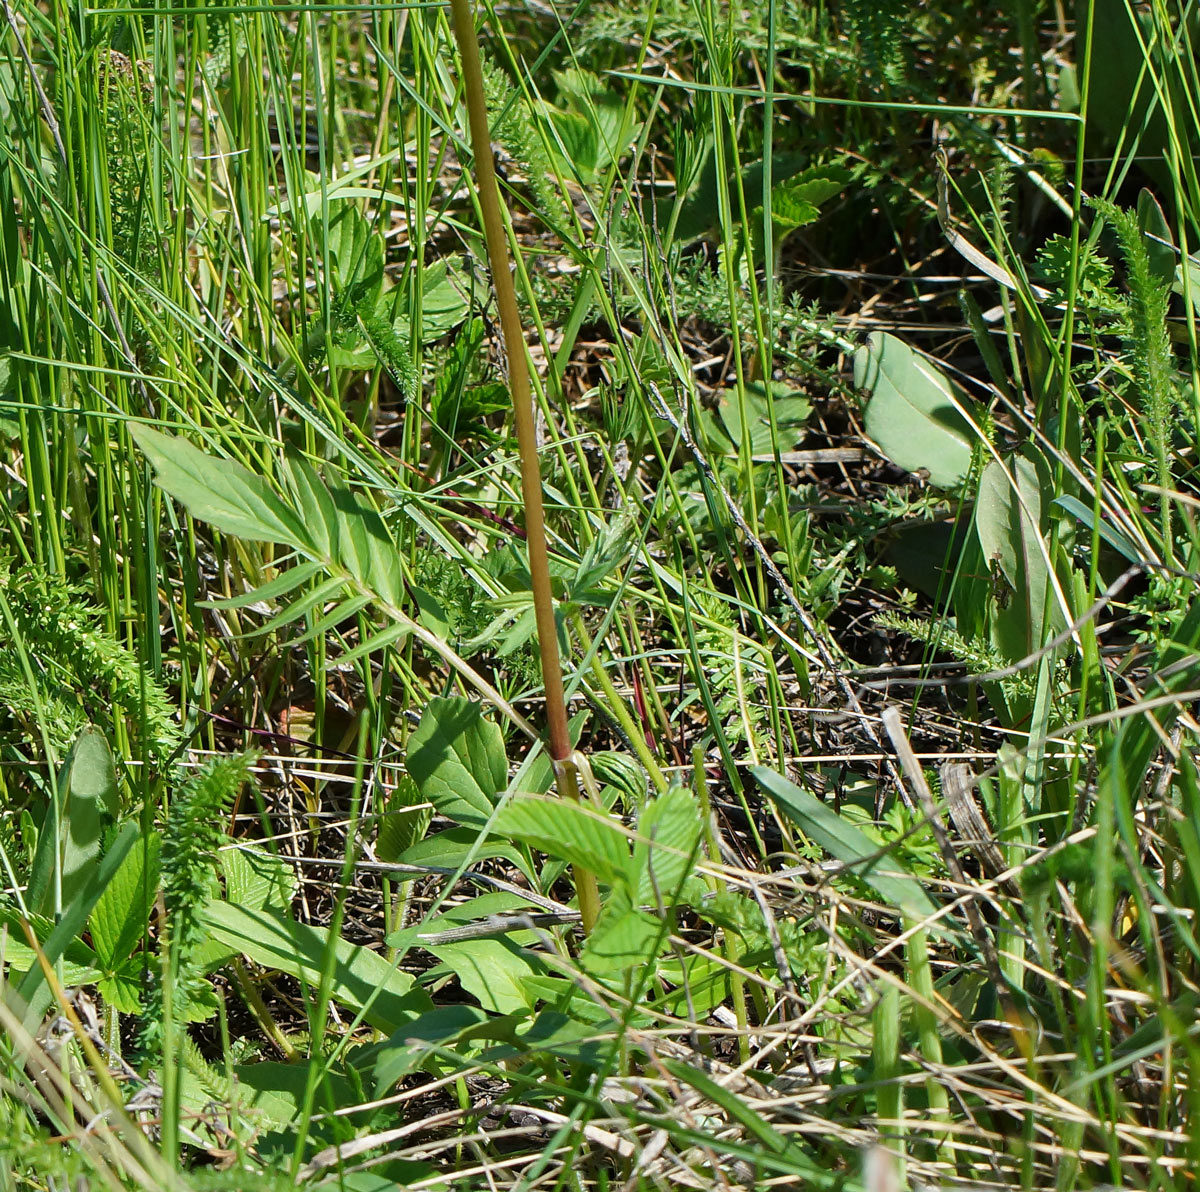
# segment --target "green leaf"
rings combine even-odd
[[[769,386],[759,382],[748,382],[744,388],[744,400],[751,453],[756,456],[771,456],[775,447],[769,407],[773,407],[780,451],[790,450],[804,435],[806,423],[812,411],[811,402],[802,394],[783,382],[771,382]],[[716,410],[702,409],[699,414],[700,425],[713,448],[727,454],[740,448],[742,436],[742,422],[735,390],[726,390]]]
[[[974,515],[976,530],[985,558],[998,565],[1012,590],[1010,598],[994,611],[995,645],[1011,660],[1027,657],[1066,625],[1051,583],[1051,575],[1045,559],[1047,549],[1043,535],[1043,498],[1054,490],[1048,469],[1041,457],[1022,454],[1010,457],[1006,464],[992,459],[982,472]]]
[[[105,970],[113,972],[121,962],[130,957],[145,934],[158,888],[161,838],[155,833],[146,841],[138,839],[91,912],[88,922],[92,943],[98,959]]]
[[[1139,193],[1137,203],[1137,222],[1144,239],[1150,271],[1155,280],[1169,286],[1175,282],[1179,253],[1175,248],[1171,231],[1164,214],[1153,194],[1144,187]]]
[[[580,955],[580,961],[588,971],[599,974],[610,973],[629,969],[650,963],[667,937],[663,920],[647,912],[633,907],[627,892],[622,890],[613,894],[607,902]]]
[[[406,775],[397,784],[387,801],[385,808],[380,816],[376,846],[376,855],[384,862],[396,862],[404,852],[422,839],[430,821],[430,808],[422,799],[414,781]]]
[[[239,1065],[234,1069],[237,1079],[237,1105],[248,1110],[258,1120],[259,1128],[268,1124],[278,1129],[293,1122],[299,1114],[305,1100],[310,1069],[307,1065],[257,1060],[250,1064]],[[316,1105],[349,1106],[362,1102],[358,1091],[349,1079],[322,1067],[316,1093]]]
[[[324,566],[318,562],[306,562],[286,569],[273,579],[257,588],[226,599],[197,602],[198,607],[215,609],[220,611],[241,609],[262,603],[267,603],[288,594],[305,582],[322,572]]]
[[[42,943],[42,950],[49,965],[53,966],[59,957],[66,954],[83,929],[88,917],[139,837],[138,826],[131,822],[123,825],[100,859],[99,863],[86,870],[85,883],[64,911],[60,920]],[[17,994],[26,1007],[23,1023],[29,1029],[34,1030],[51,998],[49,992],[43,989],[44,975],[40,964],[32,964],[18,985]]]
[[[507,785],[507,761],[502,734],[495,724],[485,719],[479,705],[465,698],[438,698],[431,700],[409,742],[406,765],[423,799],[432,803],[439,812],[461,824],[480,827],[490,818],[498,797]]]
[[[337,557],[351,574],[368,590],[396,608],[404,599],[403,581],[396,544],[377,511],[347,489],[335,489],[330,493],[337,512]]]
[[[813,795],[772,770],[760,765],[751,767],[751,773],[764,792],[804,833],[876,891],[887,906],[916,918],[932,916],[937,909],[917,879],[904,871],[894,857],[879,854],[881,850],[861,830]]]
[[[296,502],[296,509],[307,532],[313,553],[328,559],[336,558],[340,530],[337,511],[328,488],[311,464],[304,458],[289,453],[283,460],[283,474],[289,482]]]
[[[95,980],[98,992],[103,1000],[121,1013],[134,1015],[141,1014],[145,1008],[142,1001],[145,985],[142,957],[130,958],[115,971],[99,977]]]
[[[36,952],[28,944],[20,913],[16,907],[0,905],[0,931],[3,935],[3,958],[8,974],[28,972],[38,967]],[[71,939],[62,954],[64,981],[71,985],[93,984],[101,974],[101,967],[94,951],[79,939]],[[46,917],[31,913],[27,921],[40,947],[50,937],[54,929],[54,922]]]
[[[432,835],[406,849],[396,860],[402,864],[417,866],[427,866],[435,870],[458,871],[468,855],[477,860],[495,857],[503,857],[528,876],[528,863],[520,852],[508,842],[491,837],[478,844],[480,831],[476,828],[452,828]]]
[[[969,407],[965,399],[932,362],[889,333],[873,332],[854,358],[855,385],[871,394],[864,413],[867,433],[891,461],[910,472],[925,470],[933,484],[949,488],[961,483],[969,470],[975,433],[961,411]]]
[[[637,900],[640,904],[672,906],[678,898],[685,881],[694,869],[702,827],[699,807],[693,792],[677,784],[646,806],[638,821],[638,840],[634,850],[633,872],[638,875]]]
[[[417,1019],[397,1035],[367,1052],[375,1082],[374,1093],[378,1098],[427,1059],[433,1048],[445,1053],[451,1048],[466,1060],[467,1050],[463,1045],[476,1039],[509,1041],[515,1037],[515,1025],[524,1015],[495,1018],[476,1007],[464,1003],[439,1006]]]
[[[594,872],[599,881],[609,885],[632,887],[634,882],[628,839],[603,812],[588,805],[550,796],[516,794],[498,813],[493,823],[493,835],[514,840],[539,849],[553,857]]]
[[[302,549],[311,549],[309,538],[294,513],[277,497],[264,480],[236,462],[208,455],[182,437],[165,435],[144,425],[129,423],[130,433],[154,468],[159,486],[183,505],[190,515],[223,532],[249,539],[282,543]]]
[[[1143,561],[1143,557],[1135,545],[1122,534],[1101,520],[1097,527],[1092,508],[1083,504],[1077,497],[1066,495],[1055,498],[1052,503],[1077,519],[1087,529],[1089,537],[1094,530],[1101,539],[1132,563],[1139,563]]]
[[[442,338],[464,321],[470,311],[474,287],[472,280],[456,267],[452,268],[447,258],[441,258],[433,263],[421,267],[419,271],[421,290],[421,341],[426,344]],[[394,292],[393,321],[402,320],[411,323],[413,313],[410,308],[407,287],[399,286]]]
[[[771,197],[773,221],[778,234],[782,236],[813,221],[818,217],[820,205],[842,192],[852,176],[851,171],[841,166],[816,165],[773,186]],[[761,225],[761,208],[758,208],[759,221]]]
[[[523,982],[531,976],[543,975],[547,970],[533,953],[524,950],[510,937],[476,939],[428,947],[429,951],[450,967],[463,989],[475,997],[484,1010],[500,1014],[533,1010],[533,1004],[527,993]]]
[[[115,816],[117,809],[116,775],[111,751],[103,734],[92,725],[83,729],[73,745],[58,774],[58,791],[63,815],[59,822],[57,805],[52,801],[38,836],[38,850],[26,893],[27,907],[50,915],[55,909],[55,874],[60,875],[61,906],[68,905],[87,882],[100,853],[104,819]]]
[[[251,910],[268,909],[274,911],[284,911],[289,907],[298,887],[298,881],[293,866],[284,858],[254,847],[240,845],[220,852],[220,863],[225,882],[226,900],[232,904]]]
[[[805,1186],[818,1188],[839,1187],[845,1185],[845,1175],[820,1166],[800,1149],[796,1143],[779,1132],[764,1118],[734,1093],[698,1069],[676,1060],[664,1059],[662,1064],[680,1082],[693,1088],[722,1109],[732,1121],[739,1123],[769,1155],[790,1160],[804,1173]]]
[[[609,786],[618,792],[625,806],[631,808],[638,808],[646,798],[648,784],[647,774],[641,765],[629,755],[612,751],[598,751],[590,754],[588,759],[595,777],[600,784]],[[548,783],[545,788],[535,788],[539,794],[550,788]]]
[[[320,984],[328,941],[327,929],[300,924],[264,909],[252,910],[221,901],[208,904],[204,913],[212,937],[266,968],[281,971],[315,988]],[[390,1034],[432,1006],[425,992],[414,986],[413,978],[368,948],[339,939],[334,942],[335,963],[331,994],[334,1000],[354,1014],[364,1011],[364,1020],[371,1026]]]

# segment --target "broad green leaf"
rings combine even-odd
[[[1137,203],[1137,219],[1139,228],[1143,235],[1151,273],[1156,281],[1170,286],[1175,281],[1179,255],[1175,248],[1171,231],[1161,207],[1151,192],[1144,188],[1139,192]]]
[[[288,974],[315,988],[320,983],[328,940],[327,929],[300,924],[264,909],[252,910],[221,901],[210,903],[204,913],[212,937],[256,963]],[[363,1011],[365,1022],[390,1034],[431,1007],[427,995],[414,985],[413,978],[368,948],[339,939],[334,943],[335,963],[331,994],[334,1000],[354,1014]]]
[[[337,513],[338,557],[347,570],[361,582],[365,588],[393,606],[399,606],[404,600],[403,580],[396,545],[378,512],[348,489],[334,489],[331,494]]]
[[[309,462],[300,456],[288,454],[283,461],[283,473],[289,482],[296,504],[296,509],[307,532],[313,552],[323,558],[336,558],[339,529],[337,510],[327,486]]]
[[[603,883],[613,886],[632,886],[636,879],[631,863],[628,837],[604,813],[587,804],[548,796],[517,794],[498,812],[492,828],[493,836],[515,840],[538,849],[555,858],[589,870]]]
[[[0,951],[7,971],[3,975],[27,972],[38,966],[36,953],[29,944],[19,912],[15,906],[0,906]],[[101,976],[101,967],[94,951],[78,938],[69,941],[63,954],[63,976],[67,984],[78,985],[94,983]],[[35,939],[40,942],[48,939],[55,928],[50,918],[31,913],[28,921]]]
[[[442,338],[464,321],[470,311],[474,286],[472,280],[457,268],[452,268],[448,259],[444,257],[420,269],[421,301],[420,342],[427,344]],[[403,320],[411,323],[413,313],[409,307],[407,287],[401,285],[394,291],[392,321]]]
[[[1053,491],[1045,461],[1022,454],[1010,457],[1006,464],[992,459],[982,473],[974,514],[976,531],[985,557],[999,567],[1012,591],[993,614],[994,642],[1009,660],[1025,658],[1066,625],[1051,583],[1043,534],[1043,495]]]
[[[635,845],[633,871],[638,877],[637,900],[639,904],[672,906],[678,898],[684,882],[694,868],[702,826],[699,807],[692,792],[677,785],[647,805],[638,821],[639,842]]]
[[[86,871],[85,883],[69,905],[65,906],[61,918],[41,944],[44,957],[50,966],[67,953],[83,929],[88,917],[139,837],[138,826],[130,821],[122,826],[99,860]],[[49,990],[43,988],[44,974],[40,964],[33,963],[19,983],[17,993],[27,1008],[23,1021],[27,1029],[35,1029],[50,998]]]
[[[617,972],[650,963],[667,937],[663,920],[650,913],[633,907],[627,893],[619,892],[611,897],[580,954],[580,961],[587,970],[599,974]]]
[[[444,1062],[445,1053],[452,1048],[467,1064],[470,1051],[462,1045],[477,1039],[485,1041],[515,1039],[515,1024],[525,1018],[524,1014],[495,1018],[475,1006],[461,1003],[437,1007],[418,1018],[395,1036],[370,1049],[363,1058],[372,1064],[375,1096],[380,1096],[410,1073],[428,1058],[432,1049],[439,1049]]]
[[[450,967],[463,989],[475,997],[484,1010],[500,1014],[533,1010],[523,982],[526,978],[545,973],[545,967],[534,953],[523,950],[511,936],[483,938],[427,947],[429,951]]]
[[[422,839],[430,821],[430,808],[421,798],[415,782],[406,775],[397,784],[378,819],[376,854],[382,862],[396,862],[404,852]]]
[[[636,809],[645,801],[649,781],[646,772],[636,760],[627,754],[610,751],[598,751],[590,754],[588,759],[595,778],[601,785],[607,785],[617,792],[626,807]]]
[[[131,955],[145,934],[158,888],[160,837],[155,833],[148,840],[138,839],[90,914],[88,924],[93,946],[101,965],[111,973]]]
[[[250,910],[268,909],[282,912],[290,905],[299,884],[294,868],[286,859],[257,848],[239,845],[222,851],[220,855],[221,868],[225,881],[225,899],[232,904]]]
[[[98,992],[105,1002],[124,1014],[141,1014],[145,1008],[142,1000],[145,989],[144,966],[143,957],[128,958],[119,969],[100,976],[95,982]]]
[[[772,456],[776,445],[772,433],[769,405],[773,407],[780,451],[790,450],[804,435],[806,423],[812,412],[811,402],[800,392],[785,383],[773,382],[768,386],[760,382],[748,382],[744,388],[747,424],[749,431],[751,453],[756,456]],[[726,436],[735,451],[740,448],[742,436],[742,421],[735,390],[726,390],[717,411],[702,409],[699,416],[702,428],[707,429],[717,443]]]
[[[480,843],[478,828],[452,828],[427,837],[406,849],[396,860],[406,865],[427,866],[434,870],[458,871],[469,854],[477,861],[492,857],[503,857],[528,876],[526,859],[512,844],[492,836]],[[412,876],[400,874],[401,880]]]
[[[258,1060],[253,1063],[236,1066],[234,1070],[237,1077],[237,1104],[239,1109],[250,1110],[251,1120],[256,1120],[260,1130],[265,1126],[282,1127],[294,1121],[305,1101],[309,1071],[308,1065]],[[316,1106],[330,1105],[340,1107],[355,1105],[362,1099],[354,1085],[345,1077],[323,1068],[316,1094]]]
[[[507,786],[507,761],[501,730],[485,718],[479,705],[465,698],[437,698],[431,700],[409,742],[406,765],[423,799],[432,803],[439,812],[461,824],[479,827],[488,822],[499,795]]]
[[[59,875],[62,907],[68,905],[88,881],[101,850],[104,819],[115,816],[117,809],[116,775],[112,755],[104,735],[93,726],[87,726],[78,736],[62,766],[58,778],[58,790],[63,819],[57,819],[58,807],[51,803],[38,836],[38,850],[26,893],[26,906],[44,914],[52,914],[55,908],[55,874]]]
[[[926,471],[932,483],[941,487],[952,487],[962,482],[969,470],[975,433],[961,411],[969,405],[935,365],[892,334],[873,331],[867,345],[857,351],[854,360],[854,385],[870,394],[865,411],[865,431],[891,461],[910,472]]]
[[[490,916],[529,913],[532,909],[529,899],[518,893],[506,891],[492,891],[453,905],[441,912],[390,933],[384,941],[399,953],[414,948],[426,948],[438,933],[479,923]]]
[[[130,431],[139,448],[154,467],[158,483],[168,494],[178,500],[194,518],[206,522],[222,532],[249,539],[282,543],[302,549],[311,549],[308,536],[295,515],[272,491],[265,480],[234,461],[208,455],[180,436],[169,436],[138,423],[129,423]]]
[[[934,915],[936,908],[919,881],[902,869],[893,856],[880,854],[879,847],[859,829],[829,806],[778,773],[760,765],[751,767],[751,773],[766,795],[809,837],[877,892],[887,906],[919,919]]]

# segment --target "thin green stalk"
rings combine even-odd
[[[561,796],[579,799],[579,774],[573,760],[550,578],[536,430],[524,334],[516,296],[493,162],[477,34],[468,0],[451,0],[452,24],[461,59],[464,95],[469,119],[479,200],[507,358],[514,417],[519,447],[531,585],[541,660],[550,750]],[[599,916],[599,895],[595,875],[576,866],[574,873],[584,931],[589,933]]]

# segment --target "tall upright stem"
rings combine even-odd
[[[469,0],[450,0],[453,31],[460,52],[465,98],[468,112],[477,186],[491,273],[501,322],[519,448],[531,586],[541,661],[550,752],[557,777],[560,796],[579,798],[579,779],[573,760],[551,586],[532,391],[529,376],[524,333],[519,312],[492,153],[477,36]],[[589,932],[599,915],[599,897],[594,874],[575,868],[574,875],[584,929]]]

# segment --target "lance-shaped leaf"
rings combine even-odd
[[[904,871],[894,857],[885,853],[858,828],[816,797],[777,773],[763,766],[753,766],[750,771],[767,796],[808,836],[879,894],[885,904],[918,919],[927,918],[936,912],[935,906],[918,880]]]
[[[271,489],[264,479],[237,462],[208,455],[182,437],[166,435],[143,425],[130,422],[130,431],[139,447],[153,466],[160,487],[182,504],[192,516],[223,532],[249,539],[282,543],[298,548],[309,547],[308,536],[295,515]]]

